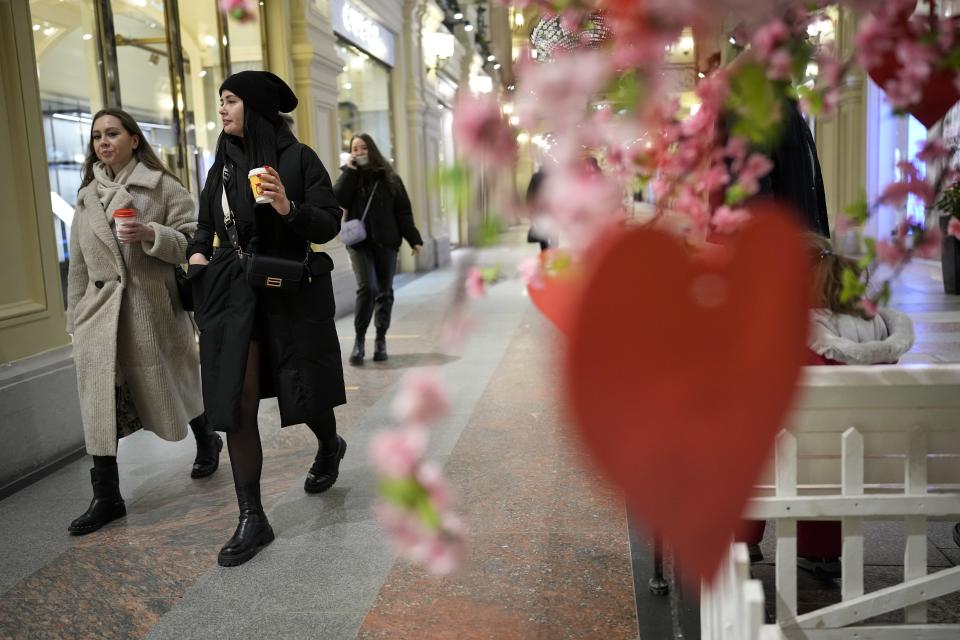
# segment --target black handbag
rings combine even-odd
[[[260,254],[256,254],[244,251],[240,242],[235,220],[226,195],[226,185],[229,178],[229,171],[224,167],[221,195],[224,222],[229,240],[238,254],[248,284],[254,288],[290,292],[298,290],[305,275],[309,280],[308,265],[312,250],[308,242],[304,261],[299,261]]]
[[[194,311],[194,302],[191,284],[184,269],[178,264],[174,266],[174,272],[177,289],[182,308],[186,311]]]

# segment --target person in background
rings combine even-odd
[[[313,149],[297,140],[279,114],[293,110],[299,101],[287,84],[271,72],[243,71],[228,77],[220,87],[220,115],[223,125],[214,163],[201,194],[197,234],[187,253],[199,328],[202,384],[208,422],[226,433],[239,509],[239,526],[217,555],[220,566],[235,566],[247,562],[275,538],[261,503],[260,482],[263,458],[257,415],[261,398],[276,397],[282,426],[306,423],[318,439],[318,451],[303,486],[307,493],[324,492],[334,485],[347,444],[337,433],[334,408],[346,402],[331,275],[333,264],[328,255],[311,251],[311,243],[322,244],[335,238],[340,228],[340,210],[332,192],[329,176]],[[275,287],[290,276],[277,277],[276,264],[294,265],[300,284],[287,290]],[[263,202],[256,202],[248,177],[250,170],[266,170],[259,174]],[[266,271],[258,278],[249,268],[257,263]],[[213,248],[215,234],[221,246]]]
[[[809,233],[808,239],[813,281],[813,307],[810,312],[811,330],[808,344],[810,351],[810,365],[857,365],[894,364],[913,347],[914,333],[912,321],[906,314],[883,307],[875,314],[868,312],[859,300],[842,301],[843,271],[848,270],[860,278],[863,271],[856,260],[834,253],[830,240],[817,233]],[[841,526],[839,521],[800,521],[798,525],[797,549],[799,566],[823,578],[834,578],[840,575]],[[758,545],[763,536],[764,522],[748,521],[741,536],[750,548],[752,561],[762,559]]]
[[[388,359],[386,336],[390,326],[394,301],[393,280],[397,266],[397,255],[403,238],[411,247],[414,256],[422,249],[423,240],[414,222],[410,200],[401,180],[391,165],[382,155],[372,137],[364,132],[351,138],[351,153],[333,189],[340,206],[346,211],[345,220],[363,219],[366,232],[366,239],[347,248],[358,285],[355,315],[355,343],[349,360],[352,365],[362,365],[365,358],[365,336],[372,318],[376,326],[373,361],[384,361]]]
[[[72,334],[86,450],[93,458],[91,477],[94,497],[86,511],[69,525],[71,535],[88,534],[127,514],[119,486],[117,455],[118,440],[144,428],[171,442],[184,438],[188,421],[197,440],[197,458],[192,475],[197,477],[215,472],[223,440],[209,429],[203,417],[198,361],[193,326],[178,297],[173,266],[181,262],[189,237],[196,229],[193,199],[177,178],[161,163],[133,117],[118,109],[105,109],[94,115],[86,160],[71,232],[68,284],[67,332]],[[114,224],[114,212],[131,208],[134,217],[120,226]]]
[[[545,176],[543,167],[534,172],[529,181],[525,196],[525,200],[528,207],[532,209],[536,207],[538,199]],[[539,230],[535,220],[531,220],[531,224],[527,236],[527,243],[538,243],[542,252],[550,249],[550,242],[546,235]]]

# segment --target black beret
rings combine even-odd
[[[225,90],[229,90],[240,98],[244,103],[245,108],[249,108],[272,122],[277,120],[280,112],[287,113],[293,111],[298,104],[298,99],[290,87],[280,78],[271,72],[246,70],[233,74],[224,81],[219,90],[221,94]]]

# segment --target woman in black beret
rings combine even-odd
[[[260,501],[260,480],[263,458],[257,419],[259,399],[276,397],[282,426],[306,423],[318,438],[318,453],[303,486],[308,493],[323,492],[334,485],[347,444],[337,433],[333,407],[346,403],[339,343],[334,322],[335,304],[331,281],[332,260],[325,253],[311,252],[311,243],[324,243],[338,236],[341,212],[332,191],[330,177],[314,151],[298,141],[280,115],[296,108],[298,100],[284,81],[270,72],[244,71],[228,77],[220,89],[220,114],[223,124],[215,159],[201,194],[197,233],[187,252],[199,330],[202,386],[207,421],[214,429],[226,432],[240,514],[237,530],[218,555],[220,566],[235,566],[247,561],[275,538]],[[261,169],[259,197],[255,198],[249,172]]]

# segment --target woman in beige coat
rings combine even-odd
[[[196,229],[195,207],[189,193],[157,157],[134,120],[124,111],[109,108],[94,115],[89,148],[71,231],[68,289],[67,330],[72,336],[87,453],[93,456],[91,475],[94,497],[87,511],[72,522],[68,530],[75,535],[90,533],[126,513],[119,486],[116,458],[118,439],[143,428],[173,442],[184,438],[189,421],[198,441],[198,459],[192,475],[208,475],[216,469],[223,440],[205,426],[200,390],[199,363],[191,320],[183,309],[177,291],[173,266],[182,261],[188,238]],[[120,209],[134,209],[135,220],[119,226],[114,224],[114,213]]]

